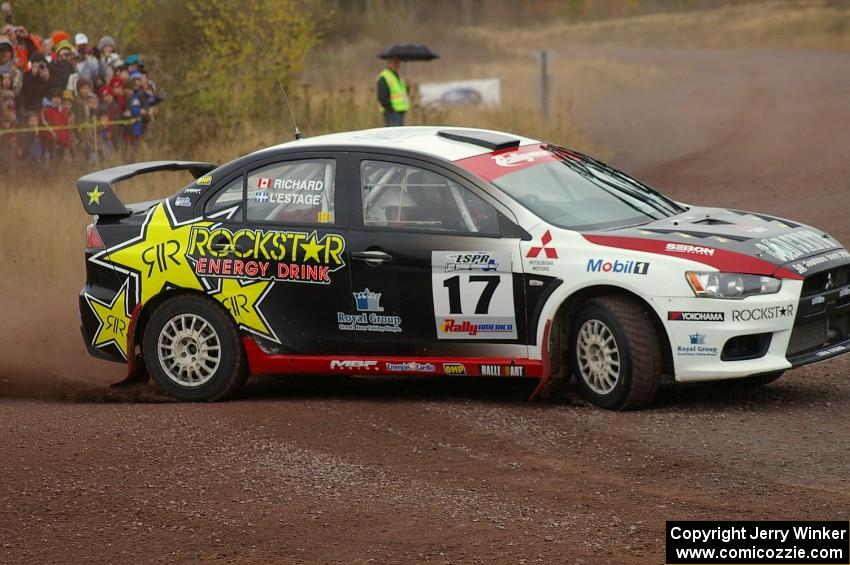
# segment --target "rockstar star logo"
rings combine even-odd
[[[139,302],[143,304],[150,298],[160,293],[166,285],[202,290],[202,287],[186,255],[191,229],[195,226],[209,226],[212,222],[200,222],[193,220],[179,225],[170,221],[165,202],[153,207],[146,220],[139,236],[128,241],[115,248],[108,249],[92,259],[98,259],[102,255],[109,265],[137,275],[138,292]]]
[[[105,193],[102,191],[100,191],[98,185],[91,191],[86,193],[89,198],[89,205],[95,204],[100,205],[100,197]]]
[[[319,253],[324,247],[323,245],[318,243],[315,232],[314,232],[306,243],[302,243],[301,246],[304,252],[303,262],[305,263],[312,258],[314,260],[318,263],[320,262]]]
[[[259,307],[272,285],[270,281],[259,281],[243,284],[235,279],[222,279],[219,291],[213,294],[214,298],[218,300],[229,310],[236,321],[242,328],[279,343],[279,340],[269,326]]]
[[[110,304],[104,302],[86,293],[84,297],[98,320],[99,326],[92,341],[92,347],[101,348],[114,343],[126,360],[127,355],[127,331],[129,327],[130,318],[126,310],[126,297],[129,280],[128,278]]]

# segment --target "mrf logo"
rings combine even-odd
[[[378,370],[378,361],[374,360],[330,360],[330,369],[335,370]]]
[[[600,259],[589,259],[587,265],[587,272],[594,272],[629,274],[646,275],[650,264],[648,262],[622,261],[616,260],[613,262]]]
[[[552,240],[552,237],[548,229],[541,238],[541,246],[532,246],[529,250],[526,256],[528,258],[537,258],[541,252],[545,253],[546,258],[551,259],[557,259],[558,257],[557,250],[553,248],[548,247]]]
[[[147,248],[142,252],[141,257],[144,264],[148,266],[147,277],[150,277],[155,268],[161,274],[169,269],[169,263],[173,263],[174,266],[180,266],[180,262],[176,257],[180,250],[180,245],[178,241],[174,240],[161,242]]]

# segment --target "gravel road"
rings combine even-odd
[[[627,413],[602,412],[576,398],[559,403],[525,401],[534,383],[414,379],[256,379],[236,401],[211,405],[178,405],[151,388],[116,390],[104,386],[122,367],[86,359],[76,328],[75,298],[43,308],[50,325],[27,327],[11,303],[0,316],[0,327],[15,327],[0,350],[4,358],[0,382],[0,563],[102,562],[387,563],[423,560],[438,563],[662,563],[665,519],[846,519],[850,500],[850,359],[844,358],[789,372],[778,382],[754,391],[727,385],[666,387],[652,409]],[[613,149],[612,162],[683,201],[759,210],[813,223],[850,245],[847,192],[850,188],[850,62],[845,53],[790,51],[677,51],[597,48],[581,53],[658,66],[680,78],[578,104],[573,112],[591,136]],[[46,345],[49,355],[14,355]]]

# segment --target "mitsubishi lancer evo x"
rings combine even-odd
[[[647,405],[665,380],[683,382],[734,379],[753,384],[772,382],[787,369],[845,354],[850,346],[850,255],[835,239],[815,228],[765,214],[676,203],[633,178],[581,153],[524,137],[492,131],[439,127],[406,127],[333,134],[272,146],[220,166],[201,162],[161,161],[127,165],[88,174],[77,181],[83,206],[96,220],[87,228],[87,282],[80,295],[83,336],[92,356],[128,363],[130,379],[152,377],[163,390],[184,401],[213,401],[233,395],[251,374],[425,375],[523,377],[539,380],[535,394],[551,379],[573,376],[582,394],[600,408],[625,409]],[[112,185],[145,172],[187,169],[195,180],[165,200],[124,205]]]

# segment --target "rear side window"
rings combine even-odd
[[[439,174],[419,168],[401,164],[377,161],[362,161],[361,166],[361,189],[364,225],[368,227],[384,227],[403,230],[420,230],[440,232],[497,234],[499,230],[497,210],[466,188]]]
[[[335,220],[334,210],[335,176],[336,168],[334,159],[312,159],[275,163],[249,172],[247,183],[247,220],[253,221],[283,223],[332,224]]]
[[[243,199],[243,177],[239,176],[222,189],[212,198],[207,203],[205,209],[205,214],[208,215],[238,206],[240,211]]]

